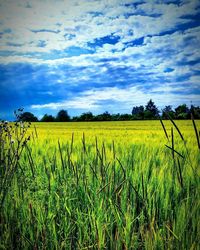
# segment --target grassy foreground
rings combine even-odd
[[[159,121],[131,121],[127,122],[101,122],[79,123],[34,123],[26,133],[25,125],[9,128],[7,132],[1,133],[1,157],[0,170],[1,176],[0,249],[162,249],[198,249],[200,236],[199,181],[200,152],[197,141],[198,136],[193,127],[192,121],[177,121],[178,130],[170,121],[164,121],[165,133]],[[197,129],[200,123],[196,122]],[[28,137],[28,133],[31,137],[30,142]]]

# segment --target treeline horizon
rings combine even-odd
[[[166,119],[170,118],[175,119],[190,119],[192,113],[195,120],[196,119],[200,119],[200,107],[192,105],[190,108],[185,104],[180,105],[173,109],[171,105],[167,105],[161,110],[157,109],[159,108],[154,103],[151,98],[144,107],[143,105],[133,107],[131,114],[123,113],[125,114],[116,113],[118,114],[111,114],[107,111],[101,114],[95,115],[90,111],[82,113],[80,116],[75,116],[71,118],[68,113],[68,111],[63,109],[58,112],[56,116],[46,114],[39,120],[33,113],[29,112],[23,112],[23,109],[18,109],[21,113],[17,116],[17,121],[38,122],[67,122],[96,121],[118,121],[141,120],[147,120]]]

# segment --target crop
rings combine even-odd
[[[3,186],[6,170],[4,161],[8,155],[15,155],[17,144],[10,142],[2,124],[1,141],[1,190],[6,190],[2,204],[0,218],[1,249],[198,249],[199,229],[199,167],[200,163],[198,123],[194,121],[177,121],[139,121],[117,122],[63,123],[38,123],[32,124],[29,130],[24,131],[24,135],[20,142],[24,145],[15,165],[11,164],[14,170],[9,178],[9,185]],[[21,128],[13,124],[9,124],[16,132]],[[2,143],[6,139],[8,143],[5,149]],[[8,151],[14,146],[15,150]]]

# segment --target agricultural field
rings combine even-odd
[[[33,123],[28,129],[27,124],[20,124],[4,125],[4,131],[0,133],[1,139],[1,198],[0,232],[1,236],[0,249],[164,249],[198,249],[200,236],[200,214],[199,183],[200,150],[198,146],[200,121],[195,121],[195,127],[191,120],[173,122],[169,120],[163,122],[163,127],[160,121],[95,122]]]

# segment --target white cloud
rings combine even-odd
[[[187,104],[189,105],[192,99],[194,104],[199,102],[200,94],[188,94],[186,93],[180,96],[174,93],[177,91],[184,91],[186,87],[177,87],[173,84],[169,84],[166,86],[155,87],[152,92],[152,90],[148,91],[149,90],[141,91],[138,87],[132,86],[128,88],[122,89],[115,87],[110,88],[94,89],[82,93],[81,96],[73,98],[69,100],[61,102],[51,103],[40,105],[32,105],[31,108],[34,109],[58,109],[63,108],[67,109],[88,110],[92,111],[100,108],[103,113],[101,102],[107,101],[108,102],[107,106],[111,112],[130,112],[130,107],[137,105],[145,105],[148,100],[152,98],[155,102],[159,104],[159,107],[163,107],[172,103],[176,105],[182,104],[183,100]]]
[[[157,4],[149,2],[145,4],[138,5],[137,7],[130,6],[128,7],[123,4],[131,2],[129,1],[77,1],[58,1],[56,2],[51,0],[47,1],[40,1],[36,0],[30,4],[31,8],[27,8],[27,1],[4,1],[1,5],[1,23],[0,27],[2,31],[10,29],[11,32],[2,35],[0,50],[14,51],[23,53],[38,52],[52,52],[52,50],[62,50],[71,46],[78,46],[87,47],[87,43],[99,38],[113,34],[121,36],[121,44],[120,48],[122,48],[122,42],[127,42],[143,36],[159,34],[161,32],[172,29],[178,24],[182,24],[189,21],[185,19],[180,19],[180,15],[194,14],[198,11],[195,8],[197,4],[195,1],[179,6],[172,4]],[[20,47],[8,46],[7,43],[12,41],[19,44],[24,44]],[[43,40],[47,43],[45,47],[38,47],[39,40]],[[135,15],[127,18],[125,16],[128,12]],[[159,18],[152,17],[153,14],[162,14]],[[102,15],[95,16],[95,13],[102,13]],[[58,33],[46,32],[49,30]],[[44,32],[31,32],[42,30]],[[151,16],[144,16],[144,13]]]

